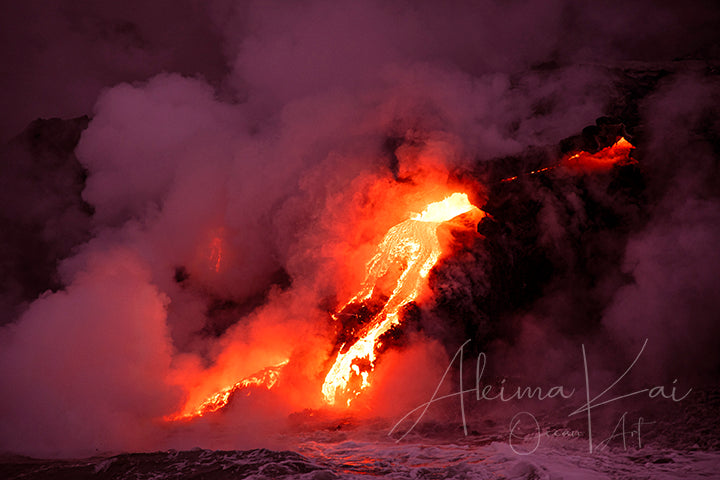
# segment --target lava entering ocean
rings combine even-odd
[[[365,278],[357,294],[338,309],[335,319],[349,306],[372,301],[375,305],[382,304],[370,318],[366,319],[359,332],[340,346],[336,359],[326,375],[322,389],[323,400],[329,405],[335,405],[339,397],[344,397],[347,405],[370,384],[369,374],[373,370],[381,335],[400,323],[400,308],[416,299],[427,282],[427,276],[442,254],[441,244],[437,231],[440,224],[467,213],[473,212],[479,220],[484,212],[471,204],[466,193],[454,193],[443,200],[427,205],[424,211],[392,227],[377,247],[374,255],[367,264]],[[180,412],[164,417],[168,421],[187,420],[220,410],[225,407],[234,393],[252,386],[270,388],[274,386],[288,360],[264,369],[211,395],[198,404],[189,400]],[[219,261],[219,255],[210,257],[211,262]]]
[[[365,276],[356,294],[338,309],[333,316],[336,322],[347,316],[353,317],[353,327],[345,331],[342,325],[334,352],[335,358],[326,374],[321,388],[322,398],[327,405],[337,405],[341,400],[347,406],[371,384],[370,374],[374,369],[383,335],[401,323],[400,312],[402,307],[417,299],[427,282],[427,276],[443,253],[437,229],[441,224],[464,214],[472,213],[475,220],[480,220],[486,213],[471,204],[467,194],[456,192],[440,201],[428,204],[423,212],[412,216],[390,228],[376,248],[373,256],[365,265]],[[227,386],[200,403],[188,404],[178,413],[165,417],[166,421],[187,420],[217,411],[226,406],[232,394],[252,386],[263,386],[269,389],[274,386],[288,360],[264,369],[232,385]],[[624,138],[620,137],[614,144],[594,153],[582,151],[565,158],[556,164],[530,172],[526,175],[533,175],[563,167],[573,173],[606,171],[616,165],[634,163],[629,154],[634,147]],[[214,238],[210,259],[213,269],[219,270],[221,258],[221,238]],[[506,182],[516,180],[516,176],[502,180]]]
[[[187,420],[220,410],[227,405],[232,395],[253,386],[258,387],[264,387],[269,390],[272,389],[277,382],[283,367],[288,364],[288,359],[276,365],[267,367],[256,373],[230,386],[226,387],[208,398],[199,405],[195,406],[191,404],[187,404],[181,412],[164,417],[166,421]]]

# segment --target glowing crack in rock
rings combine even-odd
[[[599,151],[593,154],[582,151],[567,158],[562,165],[571,170],[578,171],[599,171],[610,170],[613,166],[626,164],[637,163],[630,157],[630,153],[635,147],[622,136],[614,144]]]
[[[277,382],[283,367],[287,364],[289,360],[286,360],[276,365],[268,367],[230,386],[226,387],[209,397],[199,405],[193,406],[189,404],[179,413],[164,417],[166,421],[189,420],[210,413],[217,411],[226,406],[231,396],[237,392],[252,386],[263,386],[269,390],[272,389]]]
[[[416,299],[427,280],[428,275],[442,253],[437,231],[439,225],[467,212],[480,210],[471,204],[466,194],[454,193],[441,201],[429,204],[423,212],[392,227],[378,246],[375,254],[366,265],[366,276],[358,293],[345,306],[372,298],[381,279],[393,274],[397,277],[392,290],[382,308],[362,330],[356,342],[346,349],[344,344],[326,377],[321,390],[326,403],[334,406],[339,396],[347,397],[348,406],[353,398],[370,385],[368,368],[373,370],[376,357],[375,351],[379,338],[393,326],[399,324],[399,311],[403,306]],[[350,378],[355,378],[353,385]]]
[[[557,164],[529,172],[524,175],[531,176],[554,169],[558,167],[563,167],[572,172],[579,174],[587,172],[599,172],[608,171],[617,165],[626,165],[635,164],[638,162],[630,157],[630,153],[635,147],[627,140],[621,136],[614,144],[602,149],[595,153],[581,151],[568,157]],[[520,177],[514,176],[501,180],[501,182],[510,182],[515,181]]]

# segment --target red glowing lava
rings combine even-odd
[[[221,266],[223,259],[223,240],[221,236],[215,236],[212,240],[210,246],[210,252],[208,260],[209,260],[210,266],[216,273],[220,272]]]
[[[325,379],[322,389],[324,401],[333,406],[339,397],[344,397],[347,405],[371,383],[369,376],[374,367],[379,338],[392,327],[400,323],[399,311],[403,306],[416,299],[426,282],[427,275],[437,262],[442,252],[437,230],[440,224],[470,211],[481,212],[469,200],[465,193],[454,193],[441,201],[429,204],[424,211],[392,227],[377,247],[375,254],[366,266],[366,276],[358,293],[345,304],[340,310],[351,304],[366,301],[372,297],[380,280],[387,282],[387,275],[393,276],[392,289],[382,308],[363,329],[354,343],[347,348],[343,345]]]
[[[333,364],[327,373],[321,390],[324,402],[333,406],[341,397],[348,406],[352,400],[371,384],[370,375],[373,369],[380,337],[392,327],[400,323],[399,312],[403,306],[416,299],[427,283],[427,276],[443,253],[437,230],[441,224],[466,213],[473,212],[481,217],[483,213],[471,203],[465,193],[454,193],[443,200],[428,204],[422,213],[413,215],[390,229],[377,247],[374,255],[367,264],[365,278],[356,294],[338,312],[348,305],[365,301],[373,297],[378,289],[385,291],[392,284],[381,310],[366,323],[350,345],[342,346]],[[165,417],[166,421],[190,420],[219,410],[226,406],[232,395],[251,386],[263,386],[270,390],[276,383],[288,361],[277,363],[220,390],[200,401],[195,394],[179,412]],[[222,250],[222,240],[217,236],[212,242],[213,255],[211,259],[219,270]]]
[[[637,162],[630,158],[630,153],[635,147],[622,137],[613,144],[593,154],[582,151],[567,158],[560,164],[566,168],[577,173],[590,172],[600,172],[610,170],[615,166],[635,163]]]
[[[638,162],[630,157],[630,153],[635,147],[628,141],[621,136],[614,144],[595,153],[590,153],[581,151],[566,158],[554,165],[542,168],[526,173],[525,175],[531,176],[561,167],[571,172],[576,174],[597,172],[599,173],[608,171],[617,166],[627,165],[636,163]],[[511,182],[517,180],[519,176],[514,176],[501,180],[501,182]]]
[[[471,204],[466,193],[453,193],[442,200],[427,204],[423,212],[415,215],[406,214],[406,219],[390,228],[376,247],[373,255],[365,266],[364,279],[353,297],[336,310],[335,319],[352,305],[373,304],[372,310],[338,341],[335,359],[325,375],[321,390],[323,401],[328,405],[343,404],[347,406],[372,383],[372,376],[382,336],[401,321],[399,313],[402,307],[417,299],[427,282],[427,276],[443,253],[437,230],[441,224],[471,211],[479,220],[485,213]],[[263,386],[269,389],[274,386],[288,360],[267,368],[225,387],[200,402],[195,394],[193,402],[189,401],[179,413],[168,416],[166,420],[192,419],[220,409],[226,406],[232,394],[252,386]],[[595,153],[581,152],[572,155],[551,166],[527,173],[532,175],[558,168],[562,168],[574,173],[599,172],[607,171],[618,165],[636,163],[630,156],[633,146],[621,136],[614,144]],[[212,270],[219,273],[223,259],[223,237],[218,235],[211,240],[209,260]],[[517,180],[516,176],[502,180],[506,182]]]
[[[277,382],[283,367],[288,363],[288,359],[278,364],[265,368],[260,371],[241,380],[232,385],[226,387],[211,396],[198,405],[188,402],[180,412],[165,417],[166,421],[188,420],[208,414],[217,411],[226,406],[231,396],[237,392],[247,389],[253,386],[258,387],[263,386],[269,390],[273,388]]]

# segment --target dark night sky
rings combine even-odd
[[[11,138],[35,118],[79,116],[90,113],[101,90],[121,82],[144,81],[163,71],[202,77],[232,97],[263,96],[277,106],[296,96],[334,86],[355,86],[370,81],[384,65],[428,61],[476,75],[491,72],[513,73],[541,63],[615,62],[619,60],[664,61],[680,58],[718,58],[717,26],[720,19],[712,2],[548,2],[393,2],[362,2],[352,5],[341,2],[314,2],[291,7],[285,2],[182,1],[176,2],[96,2],[90,1],[2,2],[1,51],[3,101],[2,138]]]

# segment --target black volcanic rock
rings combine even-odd
[[[0,250],[0,291],[4,292],[0,300],[0,325],[12,320],[23,303],[33,300],[43,291],[61,288],[56,269],[58,260],[69,256],[74,247],[88,240],[92,207],[83,201],[81,194],[85,184],[86,172],[75,156],[74,151],[82,132],[89,125],[89,118],[85,116],[68,120],[54,119],[33,121],[26,130],[0,149]]]
[[[625,280],[621,271],[622,255],[631,229],[642,229],[645,184],[642,166],[637,164],[617,166],[608,173],[573,173],[560,169],[551,169],[530,175],[521,175],[529,169],[558,164],[566,147],[531,149],[520,155],[488,162],[480,168],[488,189],[488,201],[481,207],[488,215],[477,225],[478,236],[472,245],[466,245],[441,260],[430,276],[430,284],[435,294],[435,304],[426,315],[423,330],[451,345],[458,345],[467,339],[473,339],[472,348],[481,348],[498,337],[511,342],[518,331],[515,321],[522,312],[536,307],[535,303],[559,290],[571,315],[557,321],[557,327],[570,333],[596,328],[606,298],[598,293],[599,286],[611,280],[613,285],[621,285]],[[618,134],[625,135],[625,125],[613,119],[600,118],[595,126],[564,142],[576,151],[581,144],[588,143],[596,151],[614,143]],[[503,176],[518,178],[508,181],[499,181]]]
[[[41,460],[17,456],[6,458],[0,458],[0,475],[6,479],[30,478],[51,480],[62,479],[115,479],[138,478],[197,479],[237,479],[260,476],[264,478],[297,478],[297,475],[323,470],[322,466],[295,452],[260,449],[245,451],[215,451],[199,449],[184,451],[171,450],[162,452],[122,454],[110,457],[96,457],[80,460]],[[324,478],[336,478],[332,476]]]
[[[561,141],[560,148],[563,153],[572,153],[580,151],[595,153],[602,149],[611,145],[622,136],[629,141],[631,137],[627,131],[625,125],[617,119],[606,117],[601,117],[596,120],[596,125],[585,127],[580,135],[573,136]]]

